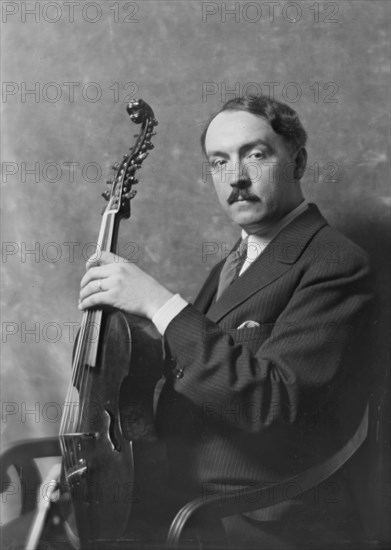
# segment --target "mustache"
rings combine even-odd
[[[256,202],[260,202],[260,198],[257,196],[251,193],[245,188],[241,188],[237,185],[241,182],[237,182],[239,183],[233,185],[233,189],[230,195],[227,200],[227,203],[230,205],[238,201],[240,197],[244,200]]]

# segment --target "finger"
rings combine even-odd
[[[105,305],[109,305],[108,292],[96,292],[98,293],[93,293],[87,296],[80,301],[78,305],[78,310],[85,310],[94,307]]]
[[[94,254],[87,260],[86,265],[87,270],[93,267],[100,266],[119,261],[119,257],[111,252],[101,250],[98,248]]]
[[[107,278],[105,279],[98,279],[90,281],[88,284],[81,289],[79,297],[79,301],[81,301],[90,295],[107,292],[109,289],[108,281],[110,280]]]
[[[96,267],[91,267],[84,275],[80,283],[80,287],[82,288],[92,281],[95,280],[108,278],[112,272],[113,268],[112,264],[108,264],[108,265]]]

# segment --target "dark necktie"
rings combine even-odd
[[[217,301],[222,294],[234,281],[239,275],[241,269],[246,259],[247,251],[248,237],[240,242],[239,246],[228,255],[226,260],[221,271],[220,276],[218,288],[216,298]]]

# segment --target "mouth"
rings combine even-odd
[[[235,203],[248,202],[260,202],[260,199],[256,196],[254,195],[240,194],[237,196],[229,197],[227,201],[229,205],[231,205]]]
[[[234,202],[256,202],[252,199],[245,199],[244,197],[240,197]]]

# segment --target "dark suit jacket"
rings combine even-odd
[[[169,325],[165,334],[167,380],[158,403],[157,428],[167,443],[171,480],[176,488],[195,498],[204,494],[261,481],[283,480],[324,460],[349,438],[357,424],[364,404],[368,378],[368,367],[361,353],[365,337],[357,338],[371,298],[368,258],[363,250],[329,226],[315,205],[310,205],[308,209],[282,230],[248,269],[225,292],[216,303],[215,298],[222,261],[212,270],[194,304],[186,307]],[[256,327],[237,329],[245,321],[255,321]]]

